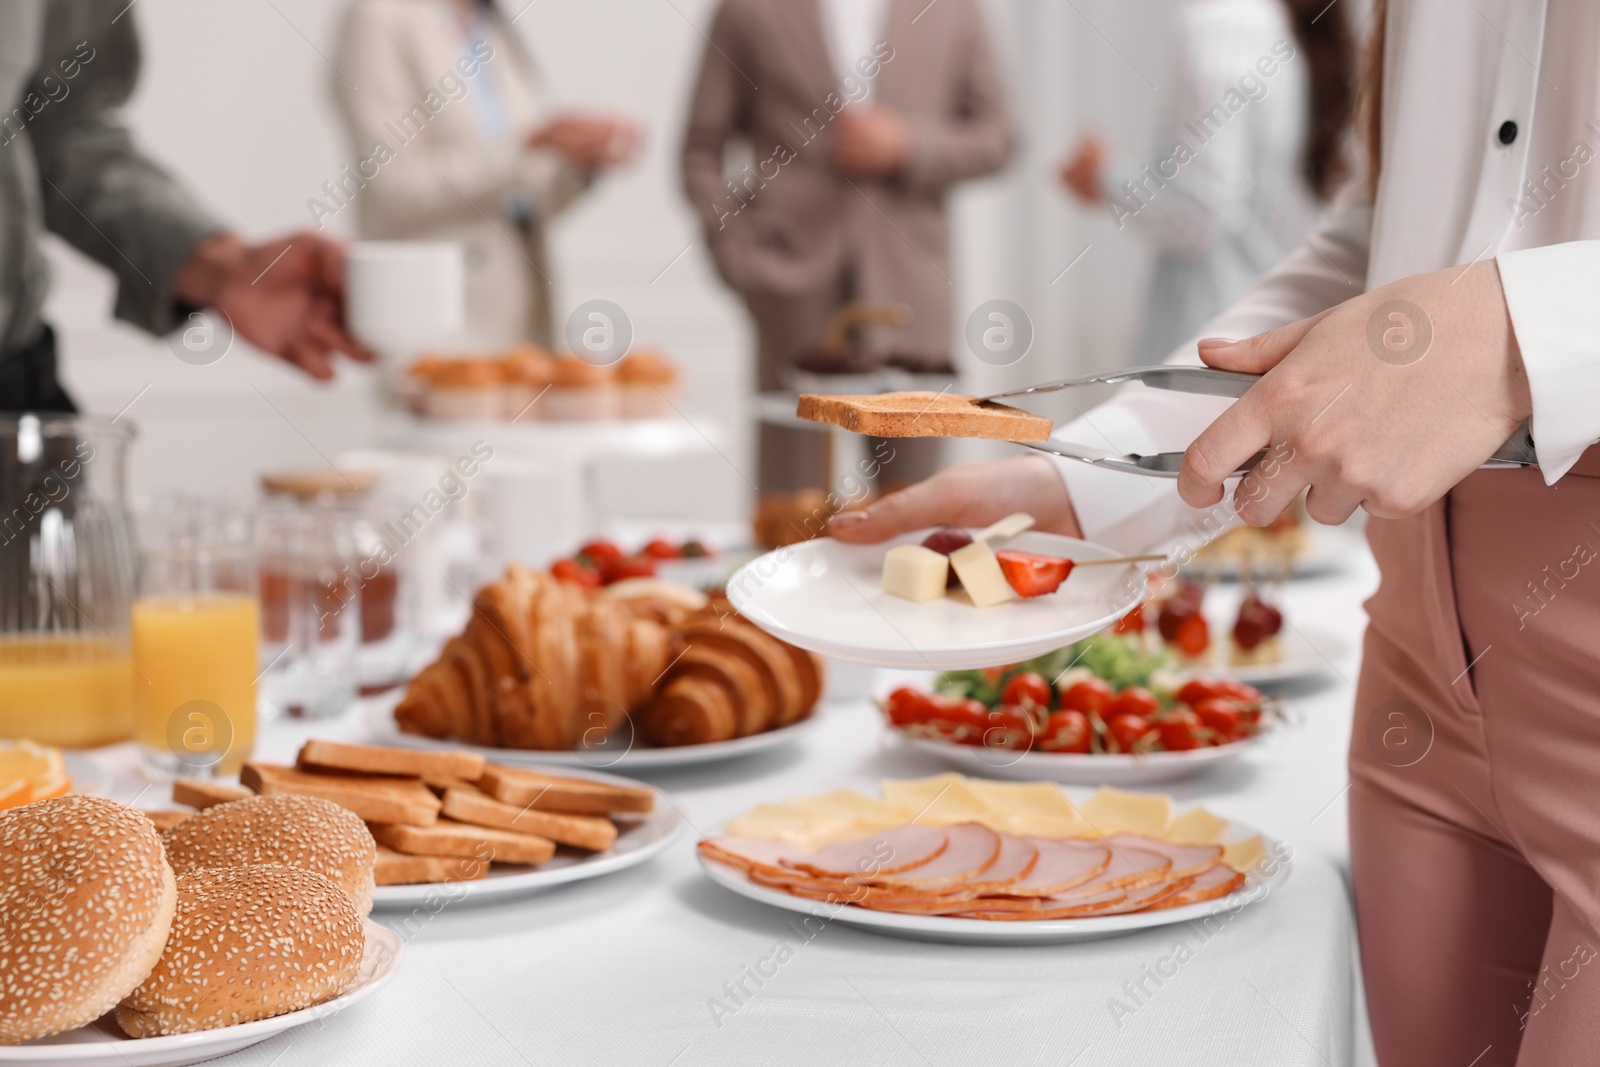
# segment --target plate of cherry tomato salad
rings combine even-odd
[[[1281,714],[1258,690],[1232,678],[1174,677],[1161,669],[1107,680],[1079,667],[1048,673],[1054,663],[1031,661],[1025,664],[940,675],[932,688],[902,684],[880,702],[888,723],[913,747],[933,752],[976,772],[996,776],[1086,784],[1139,784],[1179,779],[1242,756],[1277,729]]]
[[[583,544],[574,555],[555,560],[550,567],[551,574],[558,579],[591,588],[597,588],[627,579],[655,577],[662,566],[680,561],[707,558],[716,554],[699,540],[675,541],[658,538],[650,541],[634,552],[627,552],[613,541],[600,539]]]

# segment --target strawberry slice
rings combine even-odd
[[[1070,559],[1046,556],[1015,550],[1001,550],[995,553],[1002,572],[1008,583],[1018,595],[1025,598],[1043,595],[1055,592],[1072,571],[1074,564]]]

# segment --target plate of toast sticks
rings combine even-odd
[[[556,773],[490,762],[482,754],[459,749],[430,751],[312,739],[303,745],[293,766],[248,761],[241,771],[239,784],[181,779],[173,784],[173,803],[200,810],[255,794],[315,796],[339,804],[364,819],[377,845],[373,907],[377,910],[468,899],[479,901],[521,895],[621,870],[646,861],[669,846],[682,832],[683,820],[676,805],[659,790],[639,782],[587,770]],[[174,825],[193,812],[178,810],[149,813],[160,827]]]

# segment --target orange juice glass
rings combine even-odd
[[[0,738],[23,738],[66,747],[93,747],[129,739],[133,726],[134,672],[127,651],[93,634],[64,633],[0,636]]]
[[[212,592],[147,596],[135,601],[132,611],[133,685],[135,697],[135,735],[144,750],[147,765],[160,774],[198,777],[235,774],[249,755],[255,738],[260,608],[255,597],[240,593]]]

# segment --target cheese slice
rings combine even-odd
[[[920,603],[940,599],[946,594],[949,560],[945,555],[917,544],[904,544],[890,549],[884,556],[881,584],[885,593]]]
[[[876,830],[907,824],[915,814],[915,810],[908,810],[902,806],[872,797],[850,788],[840,788],[827,793],[790,799],[785,806],[802,815],[814,815],[820,820],[831,820],[843,815]]]
[[[971,790],[991,808],[1005,816],[1029,815],[1077,821],[1081,818],[1070,800],[1055,784],[1048,782],[1007,782],[969,778],[968,783]]]
[[[1034,517],[1024,512],[1016,512],[972,534],[974,541],[1003,541],[1026,531],[1036,525]]]
[[[1166,794],[1147,794],[1120,790],[1109,787],[1102,787],[1079,808],[1084,819],[1099,833],[1107,835],[1124,831],[1164,837],[1168,826],[1172,820],[1172,800]]]
[[[1173,819],[1166,831],[1166,839],[1176,843],[1193,844],[1219,844],[1229,825],[1228,821],[1213,814],[1202,807],[1195,807]]]
[[[1258,834],[1242,840],[1224,843],[1222,862],[1236,870],[1247,873],[1267,856],[1264,842]]]
[[[963,588],[974,605],[981,608],[994,606],[1016,598],[1015,592],[1006,580],[994,552],[986,542],[975,541],[950,553],[949,563],[961,581]]]
[[[758,806],[728,822],[725,831],[736,836],[766,838],[784,841],[809,850],[814,850],[824,844],[872,833],[872,828],[862,828],[860,820],[848,812],[826,813],[798,810],[790,806],[766,804]]]
[[[884,780],[883,794],[886,801],[910,812],[910,820],[923,825],[940,826],[972,820],[993,827],[999,823],[1000,816],[973,787],[973,781],[959,774],[948,773],[915,780]]]

